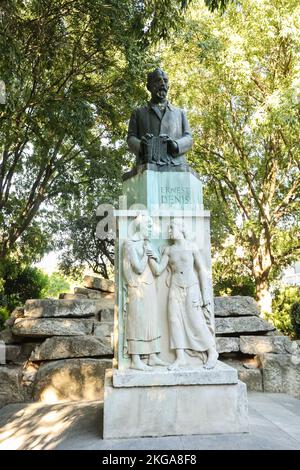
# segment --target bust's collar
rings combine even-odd
[[[153,101],[149,101],[148,103],[148,107],[150,108],[154,108],[159,106],[157,104],[152,102]],[[175,107],[168,101],[166,103],[166,108],[169,108],[170,110],[174,110]]]

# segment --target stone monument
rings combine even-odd
[[[215,341],[211,263],[209,212],[203,208],[202,185],[199,175],[189,168],[184,155],[192,148],[192,136],[185,112],[167,102],[168,78],[163,70],[157,69],[148,74],[147,88],[151,94],[150,103],[132,112],[128,132],[128,146],[136,157],[136,166],[123,177],[123,207],[116,211],[117,235],[115,255],[116,297],[114,328],[114,368],[106,372],[104,406],[104,438],[227,433],[248,431],[248,417],[246,385],[238,380],[236,370],[218,360]]]

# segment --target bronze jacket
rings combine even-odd
[[[157,136],[162,134],[166,134],[172,139],[177,142],[179,150],[177,156],[171,155],[171,163],[177,164],[186,164],[184,154],[191,149],[193,141],[189,125],[185,111],[172,105],[168,101],[166,109],[163,116],[155,105],[150,102],[147,105],[140,107],[133,111],[129,123],[127,140],[129,148],[137,157],[137,164],[143,163],[139,161],[141,137],[148,133]]]

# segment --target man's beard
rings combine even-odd
[[[156,94],[159,99],[165,99],[167,96],[167,90],[165,89],[161,89],[157,91],[157,94]]]

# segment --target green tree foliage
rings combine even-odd
[[[100,218],[96,217],[97,207],[102,204],[109,204],[114,207],[118,207],[118,198],[121,192],[121,176],[123,172],[123,166],[126,161],[124,157],[125,150],[123,145],[116,149],[112,147],[102,150],[102,159],[105,167],[100,169],[95,166],[86,167],[87,176],[84,190],[69,196],[67,202],[64,200],[58,201],[58,210],[63,216],[57,224],[57,230],[55,240],[55,244],[60,254],[60,269],[67,275],[79,275],[87,267],[107,278],[114,263],[114,240],[101,240],[96,235],[96,228]],[[126,164],[129,165],[129,159]]]
[[[109,278],[109,273],[114,264],[114,240],[102,240],[97,237],[96,230],[98,220],[95,215],[97,207],[94,200],[87,205],[83,214],[83,206],[81,206],[80,214],[76,207],[73,212],[67,213],[63,223],[61,224],[57,246],[60,250],[60,259],[59,266],[60,270],[68,276],[80,276],[86,267],[106,278]]]
[[[272,304],[272,315],[267,316],[268,319],[272,321],[277,329],[290,336],[295,337],[297,333],[295,326],[299,319],[296,316],[298,313],[297,307],[293,306],[299,304],[300,300],[300,291],[299,287],[291,286],[293,287],[288,287],[284,286],[286,287],[277,288],[274,293],[274,296]],[[292,316],[292,309],[295,310],[295,316]]]
[[[231,251],[233,262],[231,266],[228,260],[229,250],[225,251],[227,257],[225,262],[220,255],[216,255],[216,259],[214,260],[213,271],[213,281],[214,295],[218,296],[227,295],[238,295],[255,297],[255,284],[253,279],[248,272],[243,272],[238,264],[241,260],[236,257],[235,253]]]
[[[111,164],[107,156],[107,143],[115,147],[124,136],[126,131],[125,123],[132,107],[144,92],[140,88],[145,72],[154,63],[148,53],[149,46],[155,41],[168,36],[172,28],[179,28],[182,22],[182,1],[154,0],[145,2],[126,0],[2,0],[0,7],[0,78],[6,84],[6,104],[0,106],[0,261],[15,253],[23,260],[28,262],[39,258],[47,248],[57,220],[57,207],[62,200],[66,206],[92,183],[100,188]]]
[[[15,307],[24,305],[27,299],[34,298],[42,298],[48,285],[48,276],[36,267],[25,266],[11,260],[1,265],[0,280],[1,280],[0,287],[0,307],[10,313]]]
[[[299,338],[300,338],[300,300],[299,300],[292,305],[290,315],[291,319],[291,323],[296,337]]]
[[[24,305],[27,299],[34,299],[50,297],[58,298],[59,294],[70,290],[70,280],[60,273],[56,272],[48,275],[38,268],[23,265],[18,262],[10,260],[6,260],[1,266],[0,279],[0,330],[4,323],[14,308]]]
[[[205,0],[205,5],[208,6],[209,10],[212,11],[219,10],[222,12],[224,12],[230,2],[235,0]]]
[[[213,205],[218,201],[223,221],[224,229],[216,243],[216,251],[225,250],[224,243],[230,233],[234,239],[234,246],[243,248],[243,256],[240,262],[239,276],[246,271],[255,281],[257,297],[263,309],[270,311],[269,283],[283,267],[300,255],[299,205],[300,169],[299,119],[300,115],[300,6],[298,0],[244,0],[237,4],[229,4],[224,14],[210,13],[201,1],[194,1],[188,13],[186,24],[163,52],[164,62],[172,83],[171,94],[177,104],[187,107],[194,132],[195,143],[193,152],[190,156],[190,163],[203,175],[212,196]],[[228,266],[232,259],[228,256]]]
[[[54,272],[50,275],[48,275],[47,284],[44,288],[42,292],[42,297],[51,297],[56,298],[60,295],[58,294],[65,292],[69,292],[70,288],[70,282],[65,276],[58,272]]]
[[[10,314],[9,310],[5,307],[1,307],[0,305],[0,330],[4,328],[5,321],[9,318],[9,314]]]

